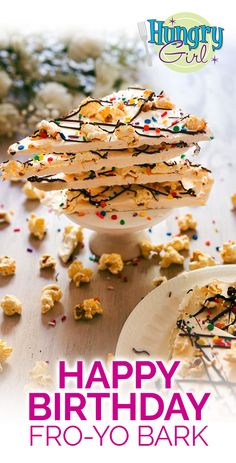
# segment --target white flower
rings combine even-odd
[[[7,103],[2,103],[4,104],[0,104],[0,136],[12,136],[14,132],[18,129],[21,122],[21,118],[18,110],[15,108],[13,104]]]
[[[113,91],[115,81],[122,76],[122,71],[121,73],[120,67],[115,64],[111,65],[113,64],[108,65],[108,63],[104,61],[98,61],[95,66],[96,82],[95,88],[93,94],[94,97],[101,97],[105,96],[109,94]]]
[[[47,108],[50,110],[58,110],[58,115],[66,113],[72,108],[72,97],[66,88],[61,84],[54,82],[49,82],[44,84],[43,84],[39,90],[35,100],[34,105],[38,108]]]
[[[98,38],[94,37],[94,38],[78,36],[75,36],[71,41],[69,45],[68,52],[69,58],[70,58],[76,61],[82,61],[87,59],[88,58],[94,58],[94,59],[98,58],[101,54],[104,48],[104,44],[102,40]]]
[[[12,81],[6,72],[2,70],[1,72],[0,70],[0,98],[4,98],[8,93],[10,87],[12,83]]]

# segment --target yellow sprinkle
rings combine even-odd
[[[75,135],[77,136],[79,134],[78,130],[75,130]]]
[[[198,338],[198,344],[201,345],[205,345],[205,340],[200,338],[199,340]]]
[[[140,211],[142,212],[139,212],[139,216],[142,217],[144,217],[148,214],[144,211]]]
[[[168,123],[168,119],[165,119],[162,121],[163,123],[164,124]]]
[[[39,155],[39,159],[41,162],[44,158],[44,155],[42,154]]]
[[[214,336],[213,338],[213,342],[217,342],[219,339],[219,337],[218,336]],[[199,339],[198,342],[199,344]]]
[[[135,102],[134,98],[131,98],[129,102],[131,105],[134,104],[135,104]]]
[[[125,120],[125,122],[130,122],[130,117],[126,117]]]
[[[166,198],[170,200],[174,198],[173,197],[170,193]]]

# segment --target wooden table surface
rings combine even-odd
[[[70,222],[65,216],[57,217],[36,201],[26,200],[22,190],[22,183],[4,183],[0,184],[0,199],[1,207],[15,210],[11,224],[0,228],[0,255],[9,255],[17,260],[17,268],[15,277],[0,277],[0,298],[7,294],[14,294],[24,303],[22,316],[7,317],[0,313],[0,337],[12,346],[14,350],[1,375],[1,383],[8,384],[16,380],[25,384],[28,379],[28,373],[32,368],[36,360],[48,360],[53,366],[58,358],[65,358],[71,360],[82,357],[87,360],[95,358],[106,358],[108,353],[114,352],[120,331],[130,313],[141,299],[153,288],[152,279],[160,274],[157,257],[150,260],[141,259],[137,266],[126,265],[121,279],[106,272],[98,272],[96,263],[89,261],[91,254],[87,244],[90,231],[84,230],[85,246],[78,254],[78,258],[95,271],[94,277],[91,283],[77,288],[69,280],[67,274],[67,266],[62,265],[57,254],[64,226]],[[213,75],[214,69],[202,73],[202,85],[200,77],[184,75],[181,81],[181,89],[186,85],[188,91],[183,93],[183,106],[206,117],[216,136],[214,142],[202,144],[202,150],[197,160],[213,170],[215,183],[207,206],[191,209],[192,214],[198,221],[198,240],[191,240],[191,250],[199,249],[210,254],[221,260],[216,248],[227,240],[236,238],[236,213],[232,211],[230,195],[236,191],[235,176],[235,156],[233,157],[234,128],[228,106],[234,97],[226,92],[222,93],[222,83],[225,78],[225,68],[222,64],[219,72]],[[84,299],[100,296],[104,311],[103,315],[95,317],[91,322],[83,321],[76,322],[73,318],[72,307]],[[43,286],[55,282],[56,275],[63,292],[63,299],[53,310],[42,316],[40,312],[40,293]],[[174,211],[166,221],[154,227],[150,233],[150,239],[154,242],[162,242],[172,238],[166,234],[179,232],[176,217],[187,213],[187,207]],[[47,235],[43,241],[31,238],[28,231],[27,219],[32,211],[47,218]],[[56,272],[46,271],[39,273],[39,256],[46,252],[57,258]],[[188,267],[188,254],[183,268],[175,265],[160,273],[171,278]],[[172,96],[181,99],[173,88],[169,73],[173,76],[173,71],[162,71],[161,80],[166,79]],[[2,141],[1,159],[7,159],[6,148],[8,141]],[[222,102],[224,97],[225,119],[219,124],[222,113]],[[49,326],[48,321],[56,319],[56,327]],[[189,106],[190,86],[194,95]],[[65,321],[60,321],[63,314],[67,317]],[[228,136],[221,127],[227,128]],[[231,78],[228,83],[229,88],[233,81]],[[216,81],[211,85],[213,77]],[[122,278],[127,276],[127,282]],[[13,230],[19,228],[18,232]]]

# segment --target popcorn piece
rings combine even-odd
[[[202,131],[206,129],[206,123],[205,119],[192,115],[191,115],[185,120],[184,124],[187,129],[191,131]]]
[[[101,305],[100,300],[97,298],[90,298],[92,299],[87,299],[85,300],[81,303],[76,305],[73,310],[75,320],[85,319],[90,320],[97,314],[101,314],[103,313],[103,309]]]
[[[123,140],[128,143],[127,144],[131,146],[135,144],[138,140],[138,136],[135,132],[135,129],[130,125],[121,125],[115,129],[115,133],[116,137],[120,140]]]
[[[189,269],[192,270],[193,270],[209,266],[213,266],[217,265],[217,263],[214,258],[209,255],[198,250],[195,250],[190,258]]]
[[[2,209],[0,209],[0,224],[6,223],[10,224],[11,220],[11,216],[10,213]]]
[[[65,227],[63,235],[63,240],[61,246],[59,250],[59,256],[63,263],[67,263],[71,256],[73,252],[79,243],[82,243],[83,239],[83,232],[81,227],[76,226],[72,225],[69,225]]]
[[[0,371],[2,371],[2,363],[7,360],[7,359],[11,354],[13,350],[11,347],[7,346],[6,342],[1,339],[0,340]]]
[[[53,379],[51,375],[49,373],[49,365],[47,362],[40,360],[41,361],[36,361],[34,366],[32,370],[30,371],[29,376],[31,381],[30,385],[28,385],[31,389],[34,387],[47,388],[51,388],[53,385]]]
[[[190,242],[189,237],[186,235],[180,235],[182,236],[177,236],[167,244],[167,246],[171,246],[177,251],[189,250],[189,246]]]
[[[92,100],[89,96],[88,98],[87,98],[81,102],[80,109],[80,114],[85,117],[91,118],[95,116],[101,108],[101,104],[97,101]]]
[[[106,140],[107,138],[107,133],[105,132],[97,126],[95,126],[91,124],[83,124],[81,130],[82,134],[85,136],[88,141],[97,140]]]
[[[11,258],[7,256],[0,256],[0,275],[5,276],[7,276],[14,275],[16,270],[16,263],[15,259]]]
[[[144,258],[148,259],[152,253],[157,253],[158,255],[163,248],[165,246],[162,244],[158,244],[156,245],[147,240],[143,240],[139,245],[141,254]]]
[[[236,209],[236,193],[235,193],[231,196],[231,200],[233,207],[233,209]]]
[[[99,260],[98,264],[99,266],[99,270],[108,270],[113,274],[117,274],[122,271],[124,267],[124,263],[122,259],[121,255],[120,255],[116,253],[112,253],[110,254],[102,254],[102,255]]]
[[[171,246],[167,246],[160,254],[161,258],[160,265],[161,268],[167,268],[172,264],[176,264],[183,265],[184,261],[184,257],[180,254]]]
[[[0,307],[1,307],[5,315],[10,316],[14,315],[15,314],[19,314],[19,316],[22,312],[22,304],[18,298],[12,295],[5,295],[2,299],[0,303]]]
[[[232,263],[230,264],[236,263],[236,245],[235,241],[230,240],[230,241],[224,243],[220,250],[220,254],[222,258],[224,263]]]
[[[34,200],[40,200],[44,198],[45,196],[45,192],[33,186],[31,182],[27,181],[24,185],[22,189],[22,190],[27,198],[27,199]]]
[[[42,269],[55,269],[56,265],[56,261],[53,257],[48,254],[43,254],[40,258],[39,265],[41,270]]]
[[[63,294],[59,286],[55,284],[51,284],[46,286],[42,289],[41,296],[41,300],[40,298],[41,304],[41,311],[44,315],[46,313],[53,308],[54,304],[60,300],[62,298]]]
[[[167,278],[164,276],[159,276],[155,278],[152,281],[154,287],[158,287],[163,283],[167,281]]]
[[[37,217],[35,214],[31,214],[31,215],[28,222],[28,227],[31,234],[41,240],[43,239],[46,233],[46,223],[45,219],[41,217]]]
[[[191,213],[188,213],[184,216],[180,218],[179,217],[178,224],[180,231],[186,231],[190,229],[195,229],[197,226],[197,221],[194,219],[193,218]]]
[[[88,268],[84,268],[82,262],[78,260],[74,260],[68,269],[68,275],[71,280],[75,283],[76,287],[80,287],[80,283],[89,283],[91,279],[93,274],[92,270]]]

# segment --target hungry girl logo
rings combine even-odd
[[[223,28],[210,25],[206,19],[194,13],[177,13],[163,21],[152,19],[147,20],[148,25],[145,36],[146,48],[147,50],[147,43],[154,45],[158,54],[159,59],[167,66],[171,69],[178,72],[193,72],[199,70],[209,63],[215,64],[218,60],[215,53],[222,48],[223,42]],[[146,23],[139,23],[139,31],[142,39],[144,42],[144,29],[141,25]]]

